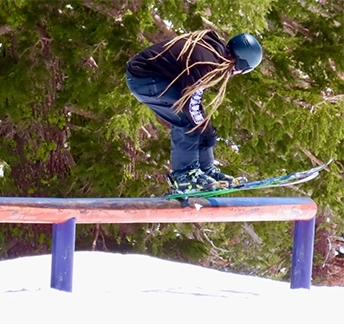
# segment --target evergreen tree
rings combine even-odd
[[[274,175],[283,170],[290,172],[306,169],[334,157],[336,162],[316,180],[296,188],[248,193],[252,195],[309,195],[317,202],[321,212],[327,205],[334,216],[331,221],[341,228],[343,213],[343,189],[342,182],[343,162],[344,66],[342,46],[344,42],[343,9],[341,0],[301,1],[245,0],[241,1],[203,0],[192,1],[172,0],[120,1],[116,0],[58,1],[2,0],[0,6],[0,164],[4,174],[0,179],[0,194],[4,196],[94,197],[140,197],[165,194],[168,189],[163,176],[169,171],[169,136],[167,126],[160,123],[148,108],[140,104],[129,92],[125,83],[125,63],[133,55],[151,43],[182,33],[204,28],[216,30],[225,40],[243,31],[253,33],[262,43],[264,54],[262,65],[252,73],[231,79],[228,85],[228,95],[213,120],[222,139],[216,147],[216,156],[224,165],[222,170],[236,176],[243,175],[253,179]],[[290,261],[284,247],[291,247],[291,224],[278,223],[231,224],[173,224],[161,226],[138,224],[128,231],[117,225],[103,226],[103,235],[121,237],[119,241],[144,252],[171,257],[180,257],[180,250],[189,256],[193,246],[198,259],[212,251],[223,257],[231,256],[233,269],[274,276],[272,272],[263,272],[273,265],[277,270],[286,267]],[[79,235],[85,239],[91,235],[89,227],[79,227]],[[206,93],[206,100],[210,100],[215,90]],[[198,242],[205,242],[202,249]],[[259,252],[260,259],[254,257]]]

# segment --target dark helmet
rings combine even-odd
[[[262,50],[261,46],[258,41],[255,37],[247,33],[242,33],[230,39],[227,46],[235,55],[236,59],[235,69],[242,71],[243,74],[251,71],[261,63],[262,57]]]

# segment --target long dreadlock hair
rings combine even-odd
[[[235,60],[234,56],[230,58],[226,58],[222,56],[212,47],[203,40],[203,37],[211,30],[202,30],[180,35],[174,38],[164,45],[165,49],[156,56],[150,59],[154,59],[170,49],[175,43],[181,40],[185,40],[185,43],[177,59],[178,60],[182,59],[186,54],[185,64],[186,64],[185,68],[167,87],[162,94],[166,92],[178,78],[185,73],[190,74],[190,69],[198,65],[213,65],[215,69],[213,69],[192,85],[184,89],[182,97],[174,103],[175,112],[176,114],[182,111],[183,107],[191,97],[197,90],[204,90],[213,87],[222,81],[217,94],[211,102],[204,108],[205,110],[210,106],[212,106],[205,119],[188,132],[191,132],[203,125],[203,131],[207,126],[211,117],[221,104],[225,96],[227,83],[231,75],[231,73],[235,64]],[[189,60],[196,46],[197,45],[202,46],[213,53],[219,58],[221,63],[207,62],[196,62],[190,65],[189,64]]]

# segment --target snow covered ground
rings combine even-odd
[[[342,312],[344,296],[344,288],[314,287],[310,290],[291,290],[288,283],[277,282],[270,280],[221,272],[196,266],[166,261],[142,255],[126,255],[96,252],[76,252],[74,262],[74,273],[73,294],[50,289],[51,255],[23,258],[0,262],[0,323],[64,323],[124,323],[230,323],[304,323],[342,323]]]

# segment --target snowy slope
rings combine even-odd
[[[216,321],[228,323],[309,323],[313,321],[320,323],[331,321],[342,322],[341,310],[344,298],[344,288],[314,287],[310,290],[290,290],[289,284],[260,278],[225,273],[196,266],[166,261],[142,255],[125,255],[96,252],[79,252],[75,253],[73,294],[50,289],[51,255],[23,258],[0,262],[0,319],[1,323],[74,323],[205,323]]]

